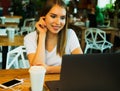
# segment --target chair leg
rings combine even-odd
[[[0,51],[2,51],[2,46],[0,46]]]
[[[21,55],[22,59],[23,60],[21,60],[24,67],[24,68],[28,68],[27,67],[24,56],[23,57],[23,52]]]
[[[86,45],[84,52],[84,54],[86,54],[88,49],[88,47]]]
[[[94,50],[90,49],[90,53],[94,52],[92,51]]]
[[[101,53],[103,53],[103,50],[101,50]]]
[[[14,66],[17,70],[19,68],[18,61],[18,59],[17,59],[14,64]]]

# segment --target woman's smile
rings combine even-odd
[[[53,29],[56,30],[56,31],[61,29],[61,26],[52,26]]]

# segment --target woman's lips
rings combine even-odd
[[[59,30],[60,28],[60,26],[53,26],[54,31],[55,30]]]

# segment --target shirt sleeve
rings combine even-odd
[[[37,40],[36,36],[36,32],[32,32],[30,33],[24,37],[24,45],[26,48],[27,54],[34,53],[35,53],[37,45],[37,41],[35,40]]]
[[[80,45],[80,44],[77,36],[75,32],[71,29],[68,30],[67,40],[66,53],[70,54],[73,50],[81,46]]]

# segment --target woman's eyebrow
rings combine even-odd
[[[53,15],[57,15],[58,14],[52,13],[49,14]]]
[[[56,15],[58,14],[52,13],[49,14],[52,15]],[[66,14],[64,15],[60,15],[62,16],[66,16]]]

